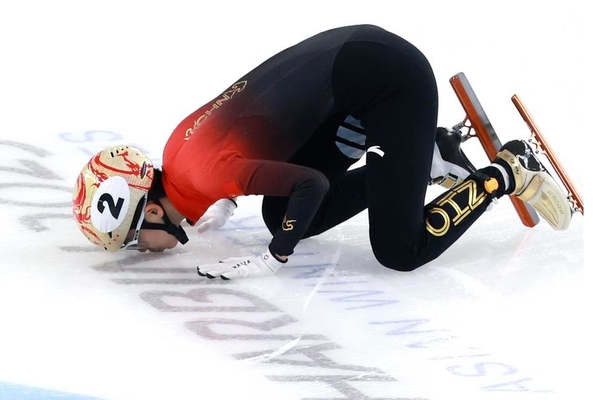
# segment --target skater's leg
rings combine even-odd
[[[416,48],[399,38],[384,33],[378,42],[355,42],[346,44],[339,53],[334,68],[334,94],[339,104],[362,121],[367,137],[367,191],[371,244],[375,255],[382,265],[399,270],[410,271],[436,258],[461,236],[483,212],[492,199],[492,194],[482,191],[487,176],[479,173],[472,175],[464,182],[429,206],[424,206],[426,191],[428,187],[437,121],[437,90],[434,75],[426,59]],[[455,219],[457,212],[460,218],[446,224],[446,214]]]

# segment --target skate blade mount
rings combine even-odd
[[[502,145],[500,140],[464,73],[460,72],[450,79],[450,83],[456,94],[466,114],[465,120],[454,126],[454,128],[462,131],[463,128],[467,128],[467,132],[463,136],[463,141],[473,137],[477,137],[490,161],[494,159]],[[540,219],[533,207],[514,196],[509,197],[522,223],[528,227],[533,227],[539,223]]]
[[[543,154],[550,163],[562,182],[568,193],[567,199],[569,200],[571,207],[574,212],[579,212],[584,216],[584,205],[582,197],[576,188],[572,180],[556,155],[532,118],[529,112],[518,95],[515,94],[510,98],[531,132],[531,136],[529,140],[537,154]]]
[[[464,120],[453,127],[462,132],[462,128],[467,128],[467,132],[463,134],[462,141],[468,140],[473,137],[477,137],[490,161],[494,159],[502,145],[500,140],[464,73],[460,72],[451,78],[450,83],[456,94],[466,114]],[[579,211],[583,214],[583,201],[558,159],[533,121],[530,115],[516,94],[512,100],[532,133],[530,141],[539,153],[540,148],[557,173],[568,192],[568,199],[573,211]],[[528,227],[533,227],[539,223],[539,217],[533,207],[514,196],[510,196],[510,200],[523,224]]]

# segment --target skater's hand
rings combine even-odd
[[[219,277],[224,280],[249,277],[268,276],[272,275],[282,267],[283,263],[276,258],[268,250],[260,255],[254,255],[246,257],[239,257],[229,258],[214,264],[203,265],[197,267],[197,271],[200,276],[212,279]]]
[[[237,206],[236,202],[232,199],[227,198],[225,199],[220,199],[210,206],[204,214],[198,221],[199,224],[196,230],[200,233],[210,230],[215,230],[221,228],[234,213]]]

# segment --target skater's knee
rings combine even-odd
[[[419,259],[408,252],[398,249],[374,249],[374,254],[379,263],[385,267],[398,271],[405,272],[413,271],[424,264]]]

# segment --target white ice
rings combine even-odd
[[[249,2],[23,1],[0,4],[0,285],[0,399],[51,398],[57,392],[76,400],[91,397],[109,400],[200,399],[597,399],[597,263],[593,233],[584,234],[584,217],[594,227],[593,177],[597,128],[597,21],[590,1],[358,1]],[[501,139],[527,138],[529,133],[509,98],[518,93],[553,146],[587,202],[586,217],[576,214],[568,231],[556,232],[543,222],[533,229],[521,225],[509,201],[504,199],[440,258],[411,273],[399,273],[380,266],[370,253],[365,213],[321,236],[301,243],[288,265],[273,277],[236,282],[204,281],[195,274],[196,264],[263,250],[270,239],[259,215],[260,198],[244,198],[233,218],[221,231],[201,235],[188,227],[191,243],[165,255],[108,254],[95,250],[78,230],[70,215],[71,190],[78,172],[91,155],[109,145],[124,142],[141,146],[159,162],[163,143],[180,120],[270,55],[311,35],[333,27],[359,23],[374,23],[409,39],[426,53],[435,70],[440,92],[440,125],[453,125],[465,116],[447,80],[458,72],[465,72]],[[480,167],[486,162],[478,145],[466,143],[468,153]],[[34,397],[23,388],[16,396],[10,387],[34,388],[42,393]]]

